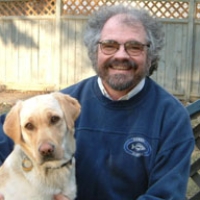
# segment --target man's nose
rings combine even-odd
[[[124,47],[124,45],[120,45],[119,49],[117,51],[114,56],[115,57],[119,59],[122,58],[122,59],[127,58],[129,58],[130,57],[128,53],[126,51]]]

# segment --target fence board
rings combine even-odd
[[[32,38],[30,52],[31,50],[31,77],[30,79],[33,84],[36,84],[39,77],[39,44],[38,46],[39,42],[39,24],[35,22],[31,21],[31,32]]]
[[[69,69],[68,65],[67,60],[68,62],[67,46],[67,40],[69,37],[68,30],[67,26],[68,28],[68,22],[67,20],[63,20],[61,24],[61,54],[60,58],[61,62],[60,61],[61,65],[62,66],[57,66],[60,67],[60,79],[63,84],[66,85],[68,84],[68,76],[67,78],[68,71],[68,67]]]
[[[194,96],[198,97],[199,99],[200,89],[200,38],[199,40],[200,34],[200,24],[196,24],[196,26],[194,38],[194,60],[192,72],[191,87],[191,95]]]
[[[18,55],[18,51],[15,51],[17,46],[16,42],[16,38],[17,32],[15,26],[15,25],[12,21],[8,21],[5,25],[5,29],[11,31],[6,31],[6,33],[5,37],[7,37],[11,38],[11,40],[6,46],[6,52],[5,57],[6,61],[5,65],[6,73],[6,81],[13,82],[18,82],[18,67],[17,65],[18,61],[17,57]]]
[[[185,48],[187,45],[187,24],[183,23],[177,24],[179,23],[173,23],[165,22],[164,24],[163,22],[163,27],[165,34],[165,46],[162,52],[158,70],[156,73],[157,75],[153,78],[161,85],[165,88],[166,88],[171,92],[174,94],[179,95],[184,95],[185,81],[185,70],[187,70],[186,62],[184,62],[187,56],[186,52],[187,48]]]
[[[83,36],[82,32],[83,30],[83,24],[81,19],[78,23],[77,20],[75,24],[76,32],[76,36],[75,34],[76,39],[76,43],[75,54],[76,55],[75,60],[75,67],[76,65],[75,72],[75,82],[79,82],[77,81],[81,80],[82,72],[82,67],[84,67],[83,64],[83,55],[82,57],[83,53],[82,52],[83,48],[83,44],[82,40]]]
[[[6,79],[5,63],[6,47],[4,40],[0,40],[0,45],[1,49],[0,54],[0,85],[6,82],[5,77]],[[3,38],[5,38],[5,28],[4,23],[0,23],[0,36]]]
[[[54,33],[52,30],[55,28],[53,28],[54,24],[53,25],[52,21],[44,20],[42,20],[38,23],[40,23],[39,28],[40,32],[39,33],[39,83],[51,83],[53,79],[53,73],[52,75],[53,67],[53,63],[52,44],[52,40],[55,34]],[[51,36],[52,34],[52,38]]]
[[[21,34],[18,34],[18,42],[17,46],[19,47],[18,43],[19,44],[23,44],[24,42],[24,46],[18,48],[18,62],[19,76],[18,81],[23,83],[29,83],[29,82],[31,79],[31,67],[27,67],[27,66],[31,66],[31,58],[30,60],[31,55],[31,51],[27,51],[27,47],[30,48],[31,46],[31,41],[26,39],[28,38],[23,36],[25,35]],[[19,20],[18,22],[18,26],[20,31],[24,33],[26,35],[31,35],[30,30],[31,32],[31,27],[29,22],[21,23]]]
[[[76,40],[75,35],[75,22],[74,24],[73,20],[68,20],[63,24],[63,28],[62,31],[64,35],[63,36],[61,42],[62,47],[61,47],[63,50],[62,55],[63,61],[61,65],[63,71],[64,68],[67,68],[66,74],[62,74],[64,83],[67,85],[68,85],[72,82],[74,82],[75,68],[76,68],[75,63],[75,44]],[[66,78],[66,82],[65,80]]]

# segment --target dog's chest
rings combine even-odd
[[[6,200],[14,200],[12,199],[20,200],[24,199],[35,200],[53,200],[53,195],[42,193],[38,193],[29,183],[25,181],[22,182],[16,177],[11,180],[10,180],[9,184],[7,184],[3,187],[5,188],[1,188],[3,193]],[[12,184],[12,188],[11,186]]]

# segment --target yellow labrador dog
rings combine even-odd
[[[76,194],[75,169],[74,167],[75,163],[73,156],[75,151],[74,126],[74,122],[80,113],[80,105],[78,101],[68,95],[66,95],[56,92],[55,93],[40,95],[33,97],[24,101],[20,101],[11,109],[6,118],[4,125],[4,132],[16,143],[13,152],[8,157],[0,169],[0,191],[4,196],[5,200],[53,200],[53,195],[61,193],[67,196],[71,200],[75,198]]]

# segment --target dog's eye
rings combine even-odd
[[[50,120],[50,123],[53,124],[57,123],[60,119],[60,117],[56,116],[52,116]]]
[[[29,124],[28,122],[25,126],[25,128],[29,130],[33,130],[34,129],[34,125],[33,124],[29,122]]]

